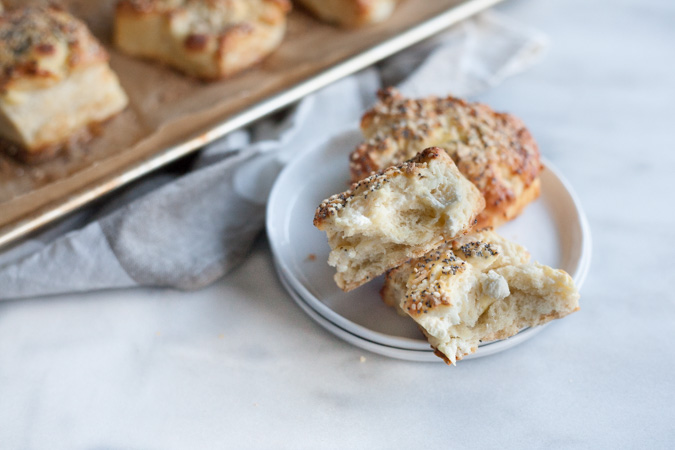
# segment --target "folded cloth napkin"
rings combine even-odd
[[[383,85],[397,85],[405,94],[413,96],[451,94],[464,97],[477,94],[501,82],[504,78],[524,70],[536,61],[548,44],[545,37],[510,21],[494,12],[490,11],[455,26],[445,33],[405,51],[374,67],[340,81],[302,100],[281,118],[267,118],[248,128],[233,133],[202,150],[190,172],[181,177],[160,172],[125,190],[101,207],[87,209],[0,255],[0,300],[82,291],[139,286],[166,286],[188,290],[206,286],[238,265],[263,227],[266,201],[276,176],[287,162],[344,130],[357,128],[361,114],[374,102],[376,90]]]

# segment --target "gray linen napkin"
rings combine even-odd
[[[548,44],[545,37],[490,11],[458,25],[441,35],[391,58],[378,66],[342,80],[300,101],[282,120],[266,119],[245,130],[235,132],[203,150],[189,173],[181,177],[161,173],[153,176],[119,194],[100,209],[85,210],[0,255],[0,300],[82,291],[139,286],[167,286],[186,290],[200,288],[216,280],[240,262],[263,227],[266,201],[275,178],[287,162],[344,130],[356,128],[361,114],[374,102],[376,89],[382,85],[397,85],[407,95],[451,94],[464,97],[477,94],[501,82],[504,78],[524,70],[536,61]]]

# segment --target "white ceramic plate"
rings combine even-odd
[[[427,362],[434,362],[441,361],[429,349],[428,344],[425,349],[419,350],[401,348],[384,345],[378,342],[371,341],[358,334],[354,333],[342,328],[324,317],[306,302],[293,288],[283,272],[275,260],[275,266],[281,282],[291,296],[301,308],[306,313],[320,325],[338,337],[356,346],[375,353],[395,358],[414,361]]]
[[[279,273],[289,292],[306,312],[309,307],[315,314],[308,314],[319,323],[333,332],[330,325],[360,339],[383,347],[432,353],[413,321],[400,316],[380,300],[381,277],[349,293],[342,292],[333,281],[334,269],[325,264],[330,250],[324,233],[316,229],[312,223],[315,209],[323,199],[348,188],[348,154],[362,140],[360,132],[352,130],[298,157],[282,171],[271,192],[267,212],[267,232]],[[569,186],[548,162],[541,176],[542,193],[539,199],[528,206],[522,215],[499,229],[500,234],[519,242],[530,251],[534,259],[551,266],[564,269],[573,276],[576,284],[580,288],[589,266],[591,249],[589,228],[580,205]],[[510,347],[530,337],[540,328],[522,330],[518,335],[506,340],[482,344],[472,357],[484,356]],[[357,345],[356,340],[337,335]]]

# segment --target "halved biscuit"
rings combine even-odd
[[[335,23],[347,27],[355,27],[384,21],[392,14],[398,0],[295,0],[309,10],[320,19],[331,23]]]
[[[58,7],[24,7],[5,12],[0,17],[0,147],[26,161],[37,161],[53,155],[75,136],[86,136],[88,126],[104,121],[124,109],[128,102],[116,76],[109,67],[107,53],[83,23]]]
[[[289,0],[120,0],[116,9],[114,38],[117,48],[130,55],[157,60],[193,76],[205,79],[216,79],[229,76],[241,71],[260,61],[278,47],[285,33],[286,25],[286,16],[290,8]]]
[[[423,255],[438,246],[467,232],[475,222],[475,218],[484,206],[484,201],[478,190],[462,176],[445,151],[439,148],[430,148],[421,152],[411,160],[380,172],[353,185],[350,190],[333,196],[321,203],[315,214],[314,225],[327,233],[329,243],[331,247],[328,264],[337,268],[335,279],[338,286],[345,291],[351,290],[411,258]]]
[[[366,140],[351,154],[350,163],[352,181],[357,181],[381,169],[408,159],[424,148],[436,145],[445,149],[463,174],[478,187],[486,201],[486,209],[479,215],[477,227],[495,227],[516,217],[526,205],[538,197],[540,188],[539,174],[542,167],[538,148],[530,133],[521,121],[512,115],[494,111],[486,105],[466,102],[455,97],[411,99],[406,98],[393,88],[379,92],[379,102],[362,117],[361,128]]]
[[[530,260],[530,255],[524,248],[488,230],[466,235],[419,258],[410,261],[388,272],[381,294],[385,303],[396,308],[400,314],[411,317],[425,334],[435,353],[449,364],[453,364],[464,356],[475,352],[480,342],[507,338],[516,334],[523,328],[537,326],[577,311],[579,294],[571,277],[562,270],[557,270]]]

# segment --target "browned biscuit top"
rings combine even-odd
[[[40,81],[44,83],[58,82],[69,74],[75,68],[107,60],[108,56],[107,52],[91,34],[85,24],[60,8],[52,6],[43,7],[31,6],[13,10],[0,15],[0,89],[4,89],[22,81]]]
[[[541,169],[539,151],[535,141],[523,123],[511,114],[499,113],[482,104],[470,103],[455,97],[430,97],[419,99],[407,99],[396,90],[391,88],[378,92],[379,102],[363,116],[361,126],[367,140],[350,155],[350,168],[353,181],[366,177],[372,172],[407,159],[422,148],[434,145],[442,146],[454,161],[462,174],[478,188],[486,199],[486,215],[506,214],[510,220],[512,212],[508,211],[537,179]],[[496,225],[492,221],[486,220],[481,226]]]
[[[125,10],[137,13],[150,13],[174,15],[179,14],[191,14],[189,26],[192,33],[219,34],[225,31],[228,27],[249,21],[260,20],[264,22],[274,23],[292,8],[289,0],[121,0],[117,5],[118,10]]]
[[[448,155],[443,149],[436,147],[432,147],[426,149],[419,153],[409,160],[398,165],[387,168],[364,179],[353,183],[350,189],[345,192],[334,195],[323,201],[317,209],[314,220],[314,225],[320,228],[321,223],[327,218],[335,214],[349,203],[354,196],[364,193],[367,196],[368,191],[373,192],[379,189],[385,184],[390,182],[393,178],[401,175],[410,177],[419,176],[421,169],[425,168],[430,161],[437,159],[449,159]]]
[[[423,257],[410,261],[413,274],[409,283],[410,288],[401,307],[405,309],[411,315],[426,313],[431,309],[441,305],[451,305],[450,297],[446,293],[435,275],[436,271],[446,276],[453,276],[464,271],[466,267],[465,262],[457,258],[453,252],[446,245],[441,248],[428,254]]]

